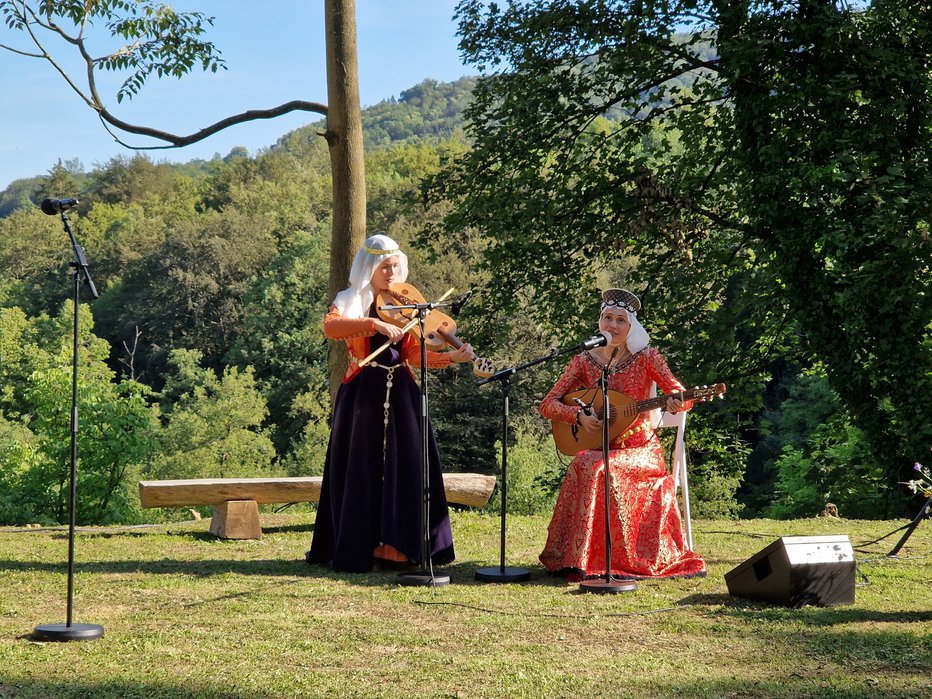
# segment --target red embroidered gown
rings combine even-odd
[[[612,574],[624,578],[705,576],[706,564],[700,556],[686,548],[673,478],[666,470],[662,448],[650,419],[650,413],[643,413],[610,444],[610,534],[612,546]],[[548,539],[539,559],[549,571],[576,576],[597,576],[605,573],[605,534],[603,453],[600,449],[581,451],[574,457],[561,487],[548,531]],[[648,399],[653,381],[667,394],[683,389],[658,350],[648,347],[624,362],[609,376],[609,388],[623,393],[634,400]],[[577,407],[561,404],[560,397],[573,390],[598,385],[602,367],[588,351],[573,358],[563,375],[540,404],[540,413],[546,418],[570,423],[575,421]]]

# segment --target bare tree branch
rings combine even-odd
[[[249,110],[220,120],[189,135],[181,136],[157,129],[128,123],[114,116],[103,106],[96,109],[101,120],[124,132],[153,138],[167,142],[169,145],[143,147],[128,145],[111,133],[117,141],[126,147],[138,150],[153,150],[187,146],[200,141],[230,126],[250,121],[274,118],[295,111],[308,111],[327,116],[327,106],[321,103],[293,100],[276,107],[260,110]]]
[[[47,60],[71,88],[89,107],[95,111],[106,129],[117,143],[134,150],[156,150],[182,147],[201,141],[226,128],[250,121],[276,118],[295,111],[305,111],[327,116],[329,108],[322,103],[299,100],[293,100],[268,109],[252,109],[219,120],[190,134],[182,135],[122,120],[108,109],[97,88],[95,69],[99,62],[88,51],[85,45],[84,32],[86,17],[77,36],[70,35],[53,20],[52,4],[47,4],[45,21],[24,1],[18,12],[23,27],[40,53],[31,53],[0,43],[0,48],[25,56]],[[86,66],[87,92],[81,88],[47,50],[34,30],[35,25],[59,36],[65,41],[77,48]],[[135,146],[127,143],[113,129],[127,133],[163,141],[167,145]],[[110,55],[115,55],[132,50],[138,43],[125,46]]]
[[[16,54],[28,57],[39,58],[45,58],[44,54],[36,54],[21,50],[5,44],[0,43],[0,49],[4,49]]]

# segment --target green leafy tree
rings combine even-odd
[[[289,246],[271,262],[245,295],[243,331],[227,356],[234,365],[254,367],[256,379],[268,402],[271,422],[276,425],[275,438],[279,454],[285,454],[306,430],[309,421],[316,424],[329,412],[329,393],[326,387],[327,345],[323,336],[322,319],[326,309],[327,280],[328,272],[326,253],[327,242],[322,235],[294,235]],[[300,404],[295,402],[306,393]]]
[[[34,177],[14,180],[0,193],[0,219],[6,218],[17,211],[22,211],[33,208],[37,193],[41,186],[42,177]]]
[[[56,520],[52,509],[43,513],[44,496],[42,492],[35,492],[29,487],[31,483],[30,474],[35,470],[43,467],[44,456],[38,446],[36,437],[29,428],[18,422],[7,420],[0,412],[0,523],[7,525],[21,525],[27,523],[54,523]]]
[[[76,510],[79,523],[105,523],[134,521],[137,512],[136,493],[126,479],[130,467],[146,460],[153,450],[153,414],[146,398],[148,391],[143,385],[133,381],[111,382],[112,374],[101,362],[101,376],[79,382],[79,455]],[[37,514],[44,515],[51,513],[60,524],[67,521],[67,504],[70,467],[70,422],[71,372],[69,366],[54,366],[33,375],[28,395],[34,411],[30,426],[37,436],[43,459],[24,475],[22,482],[25,493],[44,493],[43,502],[38,503]]]
[[[155,163],[145,155],[137,153],[131,157],[120,156],[110,159],[102,168],[98,168],[91,174],[86,195],[96,203],[120,204],[124,206],[154,198],[163,198],[170,193],[175,176],[175,168],[167,163]]]
[[[30,521],[66,522],[70,466],[73,302],[67,302],[57,317],[39,316],[28,320],[19,308],[0,311],[0,377],[7,389],[0,404],[0,421],[4,426],[1,449],[9,466],[4,476],[13,498],[4,509],[16,525]],[[79,417],[78,484],[77,519],[84,524],[132,520],[135,516],[135,495],[125,479],[130,468],[148,457],[152,446],[153,415],[144,386],[133,381],[117,381],[104,361],[110,352],[106,342],[93,335],[90,309],[82,306],[80,314],[78,409]]]
[[[503,327],[522,308],[550,328],[576,331],[597,313],[595,289],[607,280],[624,283],[642,295],[655,337],[677,366],[696,366],[702,375],[730,382],[729,398],[750,406],[776,360],[799,354],[824,361],[830,379],[883,465],[889,485],[928,447],[932,422],[928,410],[909,396],[930,389],[930,315],[928,230],[930,109],[930,6],[887,0],[856,13],[831,0],[804,0],[794,3],[576,1],[487,3],[465,0],[457,8],[464,56],[488,74],[477,83],[467,115],[474,148],[429,185],[426,195],[455,202],[445,221],[445,233],[476,231],[489,243],[483,262],[493,290],[482,300],[490,323]]]
[[[557,494],[569,464],[569,460],[557,451],[551,437],[540,432],[533,423],[519,419],[513,424],[514,432],[509,441],[507,485],[507,512],[515,514],[547,514],[552,513]],[[492,513],[501,511],[501,488],[496,488],[486,508]],[[500,473],[502,447],[500,439],[496,444],[497,456],[497,469]]]
[[[44,312],[56,312],[71,293],[71,285],[67,276],[67,264],[74,257],[67,238],[59,221],[42,213],[37,207],[25,210],[16,211],[8,217],[0,219],[0,262],[7,271],[0,283],[0,306],[20,306],[30,315],[37,315]]]
[[[235,367],[227,367],[219,377],[214,371],[201,367],[201,354],[195,350],[173,350],[168,357],[173,371],[162,394],[165,425],[158,435],[159,449],[142,472],[149,478],[170,478],[248,477],[274,474],[275,447],[262,425],[267,416],[266,403],[259,391],[251,368],[241,371]]]
[[[110,311],[104,325],[108,337],[132,339],[138,329],[144,347],[140,350],[139,375],[154,384],[165,370],[167,354],[174,348],[198,349],[215,370],[242,330],[244,319],[243,300],[253,278],[275,255],[275,240],[263,216],[230,211],[224,215],[207,211],[195,220],[179,221],[168,236],[149,254],[128,265],[119,282],[100,301]]]
[[[828,503],[836,505],[841,516],[855,516],[863,518],[880,518],[886,514],[888,502],[882,469],[878,467],[861,432],[853,425],[843,411],[834,414],[824,423],[816,426],[804,445],[798,448],[787,445],[776,462],[777,476],[774,487],[776,496],[772,504],[764,510],[766,515],[780,518],[813,516],[822,512]]]
[[[932,7],[890,0],[877,2],[862,13],[838,12],[833,3],[815,0],[750,18],[723,11],[720,37],[722,57],[742,79],[733,81],[736,135],[741,144],[739,164],[746,175],[739,190],[760,244],[774,256],[773,271],[783,280],[807,350],[822,360],[829,379],[884,468],[888,482],[900,480],[927,449],[932,435],[932,412],[913,396],[932,390],[932,364],[929,215],[932,176],[927,156],[932,142],[932,28]],[[780,36],[782,41],[754,46],[745,35],[750,26],[757,36]]]
[[[47,366],[51,361],[47,351],[38,346],[35,322],[31,322],[22,309],[14,308],[0,308],[0,411],[10,417],[19,418],[27,416],[29,412],[24,393],[29,377],[37,368]]]
[[[363,146],[359,93],[354,0],[324,0],[324,18],[328,104],[296,99],[270,109],[251,109],[219,120],[189,135],[174,134],[155,127],[131,123],[119,117],[103,99],[96,83],[99,70],[119,72],[126,76],[116,95],[117,102],[135,97],[151,77],[182,77],[198,67],[211,73],[226,68],[220,53],[206,35],[214,19],[198,11],[183,12],[156,0],[103,0],[99,2],[1,0],[0,9],[8,34],[23,37],[23,43],[0,43],[1,48],[31,59],[46,60],[97,116],[103,125],[121,144],[140,149],[185,146],[202,140],[224,129],[253,120],[272,118],[295,111],[307,111],[324,115],[328,121],[324,135],[330,154],[332,189],[330,298],[346,285],[354,252],[365,237],[366,223]],[[82,78],[73,77],[45,46],[47,41],[60,42],[74,48],[85,69]],[[114,45],[105,50],[92,50],[92,32],[84,31],[96,21],[105,25]],[[332,353],[331,376],[334,385],[345,369],[344,353]],[[163,146],[130,146],[123,139],[133,136],[154,139]]]
[[[823,367],[817,366],[810,370],[792,373],[784,379],[780,390],[786,394],[778,407],[766,410],[761,423],[764,434],[754,452],[764,473],[748,497],[748,503],[755,511],[781,517],[809,516],[820,513],[828,502],[836,504],[843,516],[883,517],[887,502],[883,468],[872,455],[866,437],[853,424],[838,395],[830,386]]]
[[[476,78],[464,77],[452,83],[439,83],[434,80],[426,80],[400,93],[399,98],[381,102],[363,111],[363,123],[365,143],[368,150],[381,146],[403,142],[433,142],[446,140],[462,132],[462,112],[469,100]]]
[[[284,469],[289,476],[319,476],[323,474],[330,433],[330,404],[326,390],[326,373],[321,368],[309,382],[311,389],[295,397],[291,405],[291,415],[304,421],[302,430],[296,437],[281,462]]]
[[[59,198],[74,196],[79,190],[79,181],[82,177],[80,161],[74,160],[64,163],[59,159],[44,179],[36,195],[36,199],[42,199],[46,197]]]

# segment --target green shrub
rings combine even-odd
[[[509,445],[507,468],[507,513],[512,514],[538,514],[552,512],[556,495],[566,469],[549,435],[542,435],[520,427],[515,430],[514,443]],[[501,488],[497,487],[486,509],[497,513],[501,508]],[[501,441],[497,442],[499,475],[501,472]]]

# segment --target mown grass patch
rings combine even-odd
[[[867,544],[905,523],[824,519],[790,521],[696,521],[696,546],[710,564],[707,578],[643,582],[634,593],[611,596],[578,594],[577,587],[546,575],[535,560],[546,536],[546,517],[509,516],[507,563],[532,569],[533,579],[527,584],[483,584],[473,580],[474,569],[499,563],[499,518],[469,511],[452,513],[458,561],[445,569],[453,584],[437,589],[399,587],[393,573],[341,574],[305,564],[303,557],[312,536],[312,512],[263,516],[264,538],[258,541],[218,541],[207,534],[207,521],[141,527],[80,530],[78,534],[74,621],[104,625],[104,639],[72,644],[36,643],[28,638],[35,625],[64,622],[66,537],[64,530],[0,528],[0,697],[385,697],[654,697],[923,697],[932,694],[932,523],[923,521],[897,559],[885,557],[900,535]],[[782,535],[847,534],[858,551],[859,582],[854,606],[792,609],[728,596],[723,574]]]

